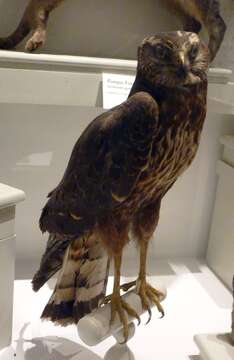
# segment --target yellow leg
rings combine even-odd
[[[155,289],[149,284],[147,283],[146,278],[146,263],[148,246],[148,242],[143,240],[140,244],[140,269],[138,278],[137,283],[137,292],[139,295],[141,299],[143,309],[147,309],[149,314],[149,318],[148,322],[151,320],[152,312],[151,313],[150,303],[152,303],[156,305],[158,309],[158,311],[162,314],[162,318],[164,315],[164,311],[160,303],[160,298],[163,294],[159,291]]]
[[[137,318],[139,323],[140,322],[140,318],[136,311],[130,307],[128,303],[127,303],[121,298],[120,291],[120,272],[122,259],[122,255],[118,255],[114,257],[114,267],[115,271],[114,276],[114,283],[113,292],[111,296],[110,295],[111,311],[111,325],[115,319],[117,314],[118,314],[120,320],[123,325],[123,333],[125,341],[126,342],[128,338],[128,323],[129,323],[127,314],[131,317]]]

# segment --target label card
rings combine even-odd
[[[103,78],[103,108],[108,109],[109,109],[120,104],[126,100],[128,96],[135,79],[135,75],[125,75],[117,74],[103,73],[102,80]]]

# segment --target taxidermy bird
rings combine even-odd
[[[138,313],[121,298],[121,287],[120,280],[122,256],[125,245],[129,242],[130,233],[139,246],[140,266],[137,280],[122,286],[125,291],[136,285],[136,291],[139,295],[144,309],[150,311],[150,303],[154,303],[163,315],[163,310],[159,302],[159,291],[153,288],[146,280],[146,266],[148,245],[158,223],[161,201],[180,175],[188,168],[196,154],[206,113],[207,80],[206,71],[208,67],[209,50],[196,33],[180,32],[160,33],[144,40],[138,50],[138,62],[136,78],[128,99],[120,105],[105,112],[92,121],[80,137],[74,147],[67,168],[61,181],[55,189],[49,194],[49,198],[41,214],[40,223],[41,230],[50,234],[46,251],[42,258],[40,268],[33,280],[33,287],[36,292],[55,272],[60,271],[54,293],[41,316],[63,325],[76,322],[103,302],[106,290],[109,258],[114,260],[114,283],[113,294],[105,299],[111,303],[111,322],[118,315],[123,324],[125,340],[128,336],[127,314],[139,319]]]
[[[199,33],[203,25],[207,31],[209,36],[210,62],[213,60],[223,40],[226,29],[226,26],[220,14],[219,0],[160,0],[163,5],[166,5],[169,10],[175,12],[182,20],[184,30]],[[65,0],[30,0],[22,18],[17,28],[10,36],[0,39],[0,48],[5,49],[12,49],[26,37],[30,33],[32,33],[24,48],[28,51],[33,51],[44,44],[46,40],[46,34],[47,24],[50,12]]]

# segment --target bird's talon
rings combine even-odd
[[[152,312],[150,308],[150,307],[146,310],[148,310],[149,317],[145,325],[149,324],[150,320],[151,322],[152,316]]]
[[[138,319],[138,323],[139,325],[141,321],[139,316],[136,311],[132,308],[131,308],[129,304],[120,297],[122,296],[111,295],[111,317],[110,324],[112,325],[116,317],[116,314],[118,314],[119,319],[122,324],[123,328],[123,332],[124,340],[123,345],[127,342],[129,333],[128,326],[129,321],[128,316]]]
[[[142,304],[142,308],[148,311],[149,315],[149,318],[146,324],[148,324],[151,320],[152,316],[152,312],[149,303],[149,301],[155,305],[160,313],[162,314],[161,318],[163,318],[165,314],[163,308],[160,303],[160,296],[164,295],[159,291],[155,289],[150,285],[145,282],[147,281],[139,281],[138,287],[137,288],[137,292],[141,299]]]

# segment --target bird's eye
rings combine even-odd
[[[194,61],[196,58],[198,54],[199,49],[197,45],[193,45],[190,50],[189,52],[189,56],[190,60]]]
[[[170,56],[170,49],[167,47],[161,44],[157,44],[154,49],[156,57],[162,60],[165,60],[169,58]]]

